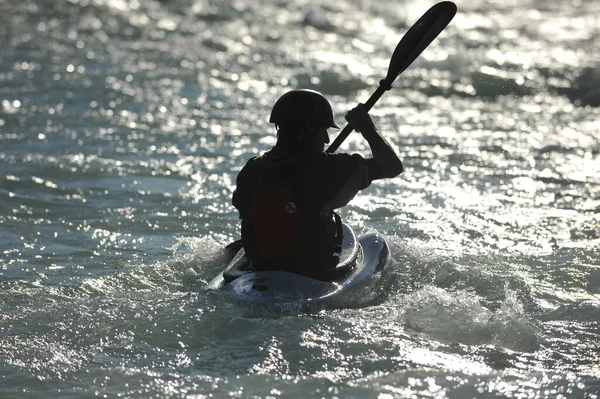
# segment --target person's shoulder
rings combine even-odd
[[[251,167],[260,165],[267,161],[267,160],[271,158],[270,153],[272,152],[270,151],[263,153],[252,157],[247,161],[244,167]]]
[[[260,163],[264,160],[265,157],[264,154],[262,154],[254,156],[247,160],[246,164],[245,164],[246,166],[253,165]]]
[[[319,170],[327,175],[342,176],[354,173],[358,169],[365,165],[365,160],[360,154],[340,153],[331,154],[329,153],[323,153],[319,156],[319,160],[316,164]]]
[[[343,170],[352,173],[359,171],[364,172],[368,179],[369,183],[364,186],[366,187],[373,180],[381,178],[382,171],[380,163],[375,158],[365,158],[359,154],[339,153],[341,154],[328,154],[329,163],[328,168],[335,170]]]
[[[359,154],[339,153],[329,154],[331,153],[324,153],[324,159],[329,162],[344,163],[365,163],[365,158]]]
[[[265,153],[258,155],[254,156],[247,160],[244,165],[238,173],[237,180],[238,182],[254,178],[257,174],[260,174],[264,164],[267,157]]]

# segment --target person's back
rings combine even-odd
[[[324,143],[329,142],[326,128],[336,127],[331,107],[325,98],[318,93],[306,90],[294,90],[282,96],[274,106],[270,121],[276,124],[278,131],[278,143],[272,150],[261,156],[252,158],[238,175],[233,201],[234,206],[239,210],[242,221],[242,243],[254,269],[280,269],[319,278],[323,271],[334,267],[338,263],[341,240],[341,222],[334,210],[347,204],[359,190],[366,188],[374,179],[395,176],[401,172],[402,164],[393,151],[375,131],[365,110],[353,110],[358,127],[372,127],[374,133],[389,149],[383,149],[385,156],[393,155],[390,161],[384,157],[382,162],[376,158],[366,159],[358,155],[323,153]]]
[[[313,171],[323,164],[322,153],[314,156],[299,156],[291,159],[277,155],[275,150],[249,161],[238,179],[238,186],[234,199],[234,204],[239,207],[242,218],[242,240],[247,254],[256,269],[277,269],[315,276],[322,270],[333,267],[337,264],[341,238],[333,211],[325,209],[331,190],[323,183],[334,179],[314,179]]]

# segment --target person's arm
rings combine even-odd
[[[361,133],[368,143],[372,151],[373,159],[377,161],[381,168],[381,175],[377,178],[392,178],[398,176],[403,170],[403,166],[401,161],[396,153],[389,143],[378,133],[363,103],[359,105],[347,113],[346,119],[355,130]]]
[[[244,218],[247,209],[251,200],[251,197],[253,193],[255,183],[253,169],[255,158],[251,158],[240,171],[236,179],[236,187],[232,196],[232,203],[239,213],[240,219]]]

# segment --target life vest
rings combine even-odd
[[[297,258],[299,249],[297,243],[297,227],[301,210],[292,188],[285,184],[276,182],[260,182],[256,185],[247,214],[251,225],[254,245],[254,256],[258,261],[267,263],[287,260]]]
[[[342,237],[341,230],[341,221],[335,212],[324,217],[309,206],[311,198],[305,198],[299,180],[297,163],[272,161],[265,165],[257,179],[251,199],[242,219],[242,242],[247,255],[257,269],[271,269],[286,270],[308,275],[326,268],[334,267],[338,263]]]

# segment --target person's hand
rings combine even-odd
[[[345,117],[348,122],[352,127],[355,130],[361,133],[365,138],[369,137],[373,134],[377,134],[375,127],[369,114],[364,105],[361,103],[347,113]]]
[[[377,131],[372,121],[364,104],[360,104],[346,114],[346,119],[352,128],[360,132],[368,143],[373,155],[373,159],[379,164],[380,170],[372,176],[373,179],[388,178],[392,178],[400,174],[403,170],[403,165],[397,154],[393,148]]]

